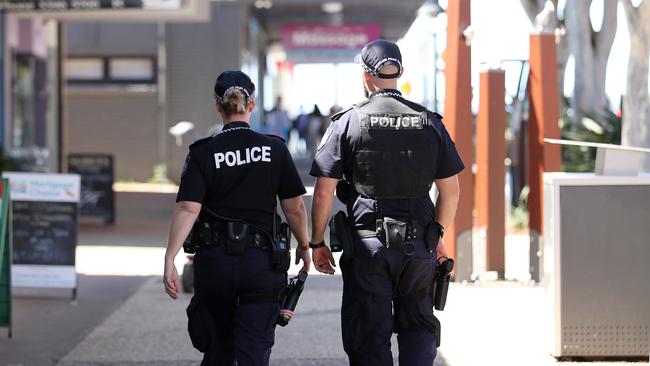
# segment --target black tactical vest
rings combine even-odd
[[[438,147],[432,139],[427,117],[427,111],[424,107],[407,102],[400,97],[375,96],[353,107],[357,113],[360,127],[360,137],[353,155],[353,183],[356,191],[363,196],[375,199],[399,199],[420,197],[429,194],[435,176]]]

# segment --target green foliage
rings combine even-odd
[[[4,148],[0,144],[0,173],[7,171],[12,171],[13,167],[10,160],[5,157]]]
[[[525,186],[521,191],[519,198],[519,204],[517,207],[513,207],[510,213],[510,217],[507,218],[508,220],[507,226],[511,229],[523,229],[528,227],[529,223],[529,214],[527,206],[527,202],[529,191],[530,191],[529,186]]]
[[[621,134],[622,120],[610,111],[606,111],[605,118],[602,118],[600,123],[587,116],[577,125],[569,122],[570,117],[565,114],[561,117],[561,135],[562,139],[586,142],[591,142],[613,144],[620,144],[621,140]],[[562,146],[562,170],[566,172],[593,172],[595,168],[596,153],[596,149],[589,147],[567,146]]]
[[[153,169],[153,176],[146,182],[148,183],[163,184],[169,183],[169,179],[167,177],[167,168],[165,164],[161,163],[160,164],[156,164]]]

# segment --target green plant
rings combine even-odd
[[[621,132],[622,122],[620,118],[610,111],[605,111],[605,117],[600,124],[588,116],[584,117],[579,125],[575,126],[567,122],[569,117],[565,112],[561,118],[561,135],[562,139],[586,142],[591,142],[613,144],[620,144],[621,140]],[[593,172],[595,168],[596,153],[596,149],[591,147],[569,146],[562,146],[562,170],[566,172]]]
[[[530,188],[526,186],[522,188],[519,198],[519,205],[513,208],[510,213],[510,217],[508,217],[508,227],[512,229],[523,229],[528,227],[529,223],[529,214],[527,206],[527,200]]]
[[[0,173],[7,171],[11,171],[13,170],[13,166],[10,160],[6,158],[4,151],[4,147],[0,144]]]
[[[148,183],[161,184],[169,183],[169,180],[167,176],[167,167],[164,163],[159,163],[154,166],[153,171],[153,176],[146,182]]]

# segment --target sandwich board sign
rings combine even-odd
[[[73,297],[76,297],[77,277],[75,267],[75,254],[77,242],[78,216],[78,207],[80,199],[80,176],[75,174],[50,174],[5,172],[2,177],[9,178],[12,203],[12,223],[13,259],[11,283],[13,287],[49,288],[73,289]]]

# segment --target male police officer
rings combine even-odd
[[[333,117],[313,163],[311,174],[317,177],[312,208],[312,257],[318,271],[333,274],[335,263],[330,250],[324,243],[324,234],[332,204],[334,192],[345,199],[354,241],[352,248],[345,248],[341,263],[344,284],[341,319],[343,344],[351,365],[385,366],[394,364],[389,341],[394,331],[398,336],[400,365],[421,366],[434,364],[440,334],[439,323],[433,315],[430,288],[437,258],[446,257],[445,245],[439,240],[454,217],[459,195],[457,175],[464,167],[452,141],[443,124],[439,115],[403,98],[396,87],[403,70],[400,51],[395,44],[384,40],[377,40],[366,45],[359,56],[364,70],[363,81],[368,99]],[[429,192],[434,181],[439,192],[436,206],[431,200]],[[350,183],[347,187],[338,183],[342,178]]]
[[[203,241],[194,258],[194,276],[195,296],[208,310],[211,323],[206,325],[212,335],[202,365],[220,365],[261,366],[268,365],[274,338],[275,324],[279,314],[279,293],[286,283],[286,256],[275,256],[275,236],[270,233],[277,232],[276,201],[277,197],[298,243],[295,262],[304,261],[303,271],[309,271],[309,264],[306,211],[301,197],[305,190],[285,143],[279,138],[256,133],[247,125],[256,103],[253,97],[255,88],[248,76],[238,71],[226,71],[219,76],[214,88],[217,109],[224,121],[223,131],[217,135],[200,140],[191,145],[183,171],[172,222],[165,260],[164,282],[166,292],[176,300],[179,292],[178,277],[173,260],[191,229]],[[199,231],[191,228],[199,216]],[[285,258],[285,262],[279,265],[272,259]]]

